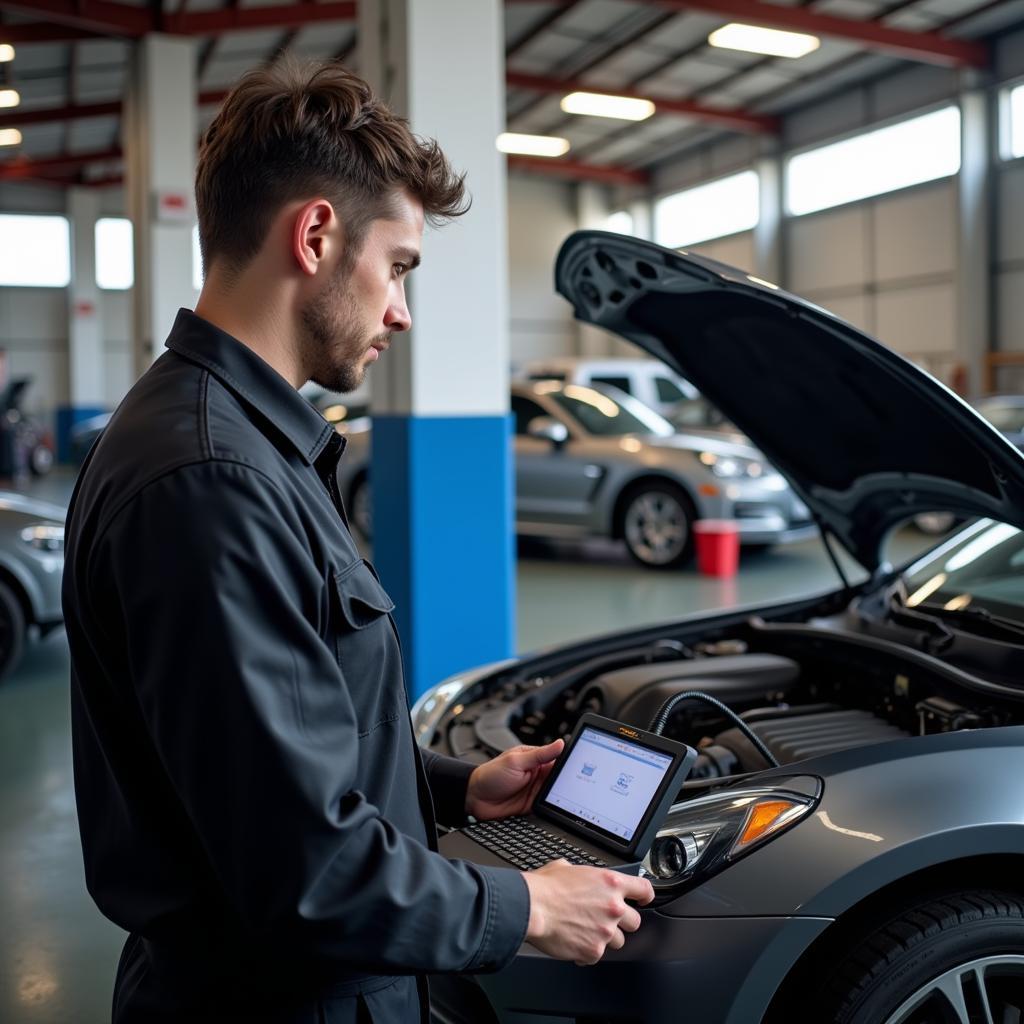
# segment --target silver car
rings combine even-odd
[[[513,383],[510,404],[515,419],[516,529],[520,535],[568,538],[605,537],[624,540],[633,559],[650,568],[669,568],[687,561],[694,551],[693,523],[699,519],[735,519],[742,544],[763,547],[810,537],[816,531],[807,507],[754,447],[709,430],[678,432],[662,416],[612,386],[597,385],[590,387],[550,380]],[[339,469],[339,481],[357,529],[369,538],[371,527],[368,471],[370,452],[370,431],[348,431],[349,447]]]
[[[0,493],[0,678],[9,673],[20,660],[29,630],[35,628],[42,636],[62,625],[61,580],[64,563],[64,523],[66,512],[63,508],[10,493]]]

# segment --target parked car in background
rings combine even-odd
[[[637,934],[584,970],[526,947],[498,974],[436,978],[431,993],[440,1020],[511,1024],[531,1019],[645,1023],[686,1020],[724,1024],[967,1024],[1024,1020],[1024,812],[1019,781],[1024,770],[1024,456],[982,417],[913,364],[824,310],[727,267],[619,235],[581,231],[565,242],[557,263],[556,284],[581,319],[658,350],[751,438],[814,512],[831,542],[862,567],[864,578],[805,598],[680,618],[672,623],[614,633],[464,672],[429,689],[412,711],[420,745],[478,765],[518,743],[540,744],[568,734],[585,711],[646,728],[667,699],[679,698],[664,731],[701,751],[644,864],[657,895]],[[931,509],[946,509],[971,521],[910,566],[889,564],[887,539],[900,522]]]
[[[558,380],[566,383],[586,385],[606,385],[614,387],[668,418],[681,400],[698,398],[698,392],[689,382],[658,360],[646,358],[617,358],[557,357],[550,359],[527,362],[514,376],[528,380]]]
[[[624,541],[633,559],[649,568],[670,568],[688,561],[694,549],[693,523],[698,519],[736,519],[742,544],[768,546],[807,538],[816,532],[807,508],[753,446],[706,431],[677,432],[662,416],[612,386],[540,381],[512,383],[511,407],[515,420],[516,531],[521,535],[575,539],[601,537]],[[339,465],[339,484],[355,525],[368,538],[372,532],[369,485],[370,431],[348,434],[348,448]]]
[[[12,379],[0,396],[0,411],[5,418],[8,429],[13,432],[14,452],[13,475],[18,476],[27,471],[34,476],[44,476],[51,470],[54,462],[54,444],[52,434],[34,417],[26,413],[23,408],[24,395],[32,383],[32,377]]]
[[[20,661],[29,633],[35,631],[42,637],[62,624],[61,583],[64,561],[64,527],[66,509],[11,493],[0,493],[0,679],[9,674]]]

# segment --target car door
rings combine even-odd
[[[511,399],[511,407],[515,420],[516,508],[517,521],[522,527],[543,526],[573,530],[583,524],[590,509],[592,495],[600,479],[601,471],[586,455],[586,441],[579,437],[579,427],[552,404],[537,398],[514,394]],[[559,446],[544,438],[529,437],[529,423],[540,417],[549,417],[565,425],[570,433],[569,439]]]

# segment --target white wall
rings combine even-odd
[[[508,178],[508,205],[510,357],[513,366],[531,359],[557,355],[570,355],[576,352],[577,332],[570,305],[554,291],[554,260],[563,241],[577,226],[575,186],[567,182],[513,173]]]

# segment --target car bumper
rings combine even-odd
[[[525,946],[511,964],[497,974],[439,976],[431,979],[432,1012],[437,1021],[452,1024],[563,1024],[578,1019],[613,1020],[622,1024],[653,1024],[684,1019],[692,1024],[757,1024],[765,1014],[779,985],[803,952],[831,922],[825,918],[788,917],[734,918],[672,918],[650,911],[637,935],[628,937],[624,950],[610,952],[599,964],[585,968],[552,959]]]

